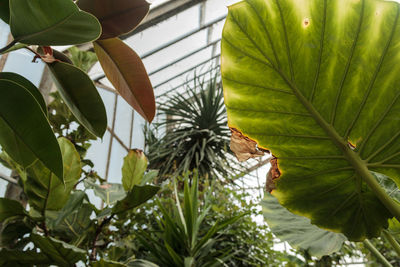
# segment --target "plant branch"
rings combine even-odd
[[[383,234],[388,241],[392,246],[393,248],[400,257],[400,245],[390,233],[389,231],[385,230],[383,230]]]
[[[14,39],[15,40],[12,40],[9,44],[4,47],[0,49],[0,54],[2,54],[6,52],[8,51],[6,50],[8,50],[18,42]]]
[[[104,226],[105,226],[111,221],[115,214],[112,214],[107,218],[103,220],[101,224],[99,224],[96,230],[94,240],[93,238],[92,247],[92,251],[90,256],[90,260],[95,262],[97,253],[96,248],[96,243],[101,232]]]
[[[373,245],[368,239],[365,239],[363,242],[364,246],[375,256],[378,261],[382,263],[383,266],[388,267],[393,267],[387,260]]]

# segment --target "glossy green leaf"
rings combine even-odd
[[[3,148],[13,160],[26,167],[34,160],[34,155],[49,169],[54,173],[62,177],[63,170],[61,153],[58,144],[45,115],[38,102],[28,90],[18,83],[7,80],[0,79],[0,143]],[[25,154],[21,154],[26,150],[31,151]]]
[[[31,93],[42,109],[42,110],[47,116],[47,107],[44,99],[38,88],[31,82],[24,77],[18,74],[10,72],[0,72],[0,80],[8,80],[10,81],[18,84],[25,88],[29,93]]]
[[[155,195],[156,195],[160,188],[161,187],[147,185],[145,186],[134,186],[132,190],[129,192],[125,198],[117,202],[115,206],[113,208],[113,213],[117,213],[116,214],[124,212],[132,209],[135,208],[144,203],[150,199]]]
[[[279,0],[246,0],[230,7],[222,37],[222,74],[224,93],[230,127],[236,128],[246,136],[256,141],[260,148],[269,149],[277,157],[281,176],[276,182],[277,189],[273,191],[280,203],[292,212],[310,218],[312,223],[326,229],[344,233],[351,241],[379,236],[381,229],[387,227],[387,219],[392,216],[364,181],[375,182],[370,169],[387,175],[396,181],[400,181],[400,125],[399,121],[400,93],[398,86],[400,82],[398,58],[400,54],[397,44],[400,40],[399,3],[374,0],[332,0]]]
[[[99,197],[103,200],[106,205],[114,205],[117,201],[121,200],[126,197],[126,192],[121,184],[113,183],[107,183],[100,185],[95,183],[95,182],[88,179],[84,180],[85,187],[89,189],[93,189],[95,195]]]
[[[8,24],[9,23],[10,15],[9,4],[9,0],[0,0],[0,17],[4,22]]]
[[[81,260],[84,261],[86,258],[86,251],[51,237],[45,237],[35,234],[31,234],[31,239],[34,244],[41,250],[42,254],[46,255],[52,262],[52,264],[56,264],[58,266],[64,266],[68,267]]]
[[[73,1],[67,0],[36,0],[27,2],[26,0],[10,0],[10,24],[11,32],[15,40],[22,43],[36,45],[65,45],[86,43],[97,39],[101,33],[101,27],[97,19],[92,15],[80,10]]]
[[[123,186],[126,191],[130,191],[136,185],[140,185],[147,167],[148,161],[142,150],[137,149],[135,150],[130,150],[128,154],[124,159],[124,163],[122,169],[122,182]]]
[[[3,129],[4,140],[4,148],[13,159],[18,163],[25,167],[31,164],[36,158],[36,157],[26,146],[21,139],[16,136],[13,132],[11,128],[4,124],[6,123],[0,119],[0,125]],[[47,109],[46,104],[38,88],[34,85],[28,80],[22,76],[15,73],[5,72],[0,72],[0,80],[5,80],[16,83],[21,86],[25,88],[33,96],[40,106],[44,114],[47,115]]]
[[[24,189],[29,201],[30,206],[43,214],[47,210],[60,210],[68,200],[71,191],[79,179],[81,174],[81,164],[80,157],[73,144],[67,138],[59,138],[58,140],[62,153],[64,168],[64,175],[62,180],[44,166],[40,161],[37,161],[29,167],[27,169],[28,178],[24,182]]]
[[[102,36],[98,39],[104,39],[113,38],[129,32],[135,29],[148,13],[150,5],[147,1],[143,0],[79,0],[78,5],[81,9],[92,14],[100,21],[102,28]]]
[[[91,79],[80,69],[70,64],[62,62],[55,62],[48,65],[61,96],[74,115],[81,124],[93,134],[99,137],[103,136],[106,130],[107,124],[107,117],[105,108],[102,100],[98,92]]]
[[[153,89],[145,68],[140,58],[131,48],[118,38],[111,38],[113,39],[101,40],[94,42],[94,48],[106,76],[121,96],[144,118],[151,123],[155,115],[155,101]]]
[[[263,215],[273,234],[282,241],[287,241],[293,248],[306,250],[311,256],[321,257],[325,255],[329,255],[340,250],[343,244],[347,239],[343,234],[330,232],[317,227],[317,226],[311,224],[310,219],[296,215],[290,212],[285,208],[280,205],[276,198],[268,193],[266,193],[261,203]]]
[[[25,216],[26,214],[25,210],[21,204],[17,201],[5,198],[0,198],[0,222],[2,222],[8,218],[18,216]]]

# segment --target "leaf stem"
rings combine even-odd
[[[383,230],[383,234],[387,240],[392,246],[393,248],[400,257],[400,245],[390,233],[389,231],[385,230]]]
[[[383,266],[388,267],[393,267],[393,265],[389,262],[387,260],[374,246],[368,239],[365,239],[363,242],[364,246],[375,256],[378,261],[382,263]]]
[[[4,53],[13,46],[17,43],[17,40],[13,39],[15,40],[12,40],[9,44],[4,47],[0,49],[0,54],[3,54]]]
[[[111,214],[108,218],[104,219],[101,224],[99,224],[96,230],[94,238],[92,244],[92,251],[90,256],[90,260],[93,261],[97,260],[96,259],[97,252],[96,249],[96,243],[101,232],[103,227],[105,226],[111,221],[115,214]]]

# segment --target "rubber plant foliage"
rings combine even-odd
[[[37,0],[33,1],[17,0],[0,0],[0,19],[9,24],[13,40],[0,50],[1,55],[17,49],[27,49],[33,53],[33,60],[43,60],[50,70],[55,83],[64,101],[81,124],[95,136],[102,137],[107,129],[106,111],[101,98],[93,82],[84,71],[73,65],[71,60],[65,55],[51,48],[51,45],[74,45],[96,41],[95,48],[102,66],[118,92],[141,114],[151,123],[155,113],[155,103],[153,90],[147,74],[142,62],[135,52],[123,43],[118,37],[134,29],[148,13],[149,5],[145,0],[130,1],[126,0],[82,0],[77,3],[70,0]],[[13,73],[0,73],[0,146],[14,160],[24,168],[29,167],[37,158],[49,170],[62,180],[63,174],[62,154],[56,138],[49,124],[44,100],[37,87],[20,75]],[[120,50],[120,46],[124,46],[124,50]]]
[[[386,175],[400,186],[400,82],[398,61],[400,57],[400,7],[398,3],[378,0],[246,0],[230,6],[222,37],[222,76],[229,126],[243,144],[242,148],[253,141],[260,150],[268,149],[277,159],[278,175],[274,175],[270,191],[284,207],[296,214],[309,218],[313,224],[331,231],[344,233],[350,240],[360,240],[378,236],[383,228],[388,228],[388,219],[393,217],[400,218],[400,208],[378,183],[372,171]]]

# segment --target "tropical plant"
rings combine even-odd
[[[242,139],[242,148],[246,151],[246,145],[252,144],[258,148],[270,150],[276,159],[275,170],[270,179],[268,188],[281,204],[291,212],[309,218],[311,223],[334,232],[341,232],[350,240],[361,241],[373,251],[367,238],[380,236],[382,230],[388,227],[388,219],[394,217],[400,220],[400,206],[377,180],[378,175],[387,175],[399,186],[400,182],[400,125],[398,121],[400,107],[396,58],[400,52],[397,46],[400,37],[396,33],[400,8],[398,3],[374,0],[346,1],[335,0],[289,1],[246,0],[231,6],[224,28],[222,42],[222,78],[229,125]]]
[[[154,196],[160,187],[146,185],[149,181],[149,174],[145,174],[147,164],[147,160],[141,151],[131,150],[124,160],[122,184],[97,183],[93,177],[87,175],[83,178],[86,189],[92,189],[99,198],[105,203],[105,207],[99,210],[90,201],[85,191],[74,189],[79,182],[82,166],[79,154],[72,143],[65,138],[59,138],[58,141],[61,148],[65,167],[64,178],[65,184],[57,177],[44,167],[39,160],[24,170],[3,153],[3,158],[18,171],[21,178],[23,188],[28,200],[29,208],[24,208],[19,202],[4,198],[0,198],[0,222],[2,226],[0,234],[1,246],[0,266],[27,266],[46,265],[71,266],[79,261],[97,266],[98,259],[103,265],[110,261],[104,254],[100,261],[97,251],[104,246],[112,245],[113,241],[108,233],[110,226],[120,217],[129,211],[139,206]],[[117,262],[118,266],[134,266],[135,261],[134,254],[123,262]],[[140,261],[148,266],[154,266],[147,262]],[[33,246],[28,244],[32,242]]]
[[[146,141],[147,149],[151,169],[160,169],[160,176],[172,175],[176,176],[197,169],[199,173],[200,177],[213,177],[228,178],[233,175],[233,171],[234,167],[229,164],[229,156],[232,152],[229,149],[229,129],[226,125],[226,113],[223,102],[223,94],[220,79],[217,74],[210,72],[210,78],[207,82],[203,76],[203,78],[195,76],[193,88],[187,85],[187,94],[176,94],[169,97],[159,108],[161,115],[166,118],[155,126],[158,129],[165,129],[166,133],[161,137],[157,139],[154,133],[148,130]]]
[[[106,75],[122,97],[150,122],[155,115],[155,104],[153,91],[142,62],[135,52],[126,45],[117,37],[134,29],[146,15],[150,5],[144,0],[133,1],[121,0],[116,1],[103,0],[99,1],[82,0],[77,3],[70,0],[38,0],[31,2],[29,6],[22,0],[3,0],[0,4],[0,19],[9,24],[13,40],[0,50],[0,54],[23,48],[32,52],[34,60],[41,59],[50,71],[59,93],[65,103],[82,126],[95,136],[102,137],[106,130],[107,122],[105,107],[94,84],[83,70],[72,64],[80,62],[79,55],[71,60],[65,55],[51,48],[50,45],[72,45],[93,42],[97,55]],[[25,169],[37,159],[48,169],[58,177],[63,177],[63,163],[60,147],[47,119],[48,114],[44,100],[36,86],[18,74],[1,72],[0,80],[0,146],[15,161]]]
[[[377,236],[388,226],[387,220],[392,217],[400,218],[400,206],[384,191],[371,171],[380,172],[399,183],[399,136],[398,109],[400,105],[396,71],[396,57],[400,52],[396,47],[399,36],[395,34],[398,21],[399,4],[374,0],[352,1],[280,1],[248,0],[231,6],[223,34],[222,53],[223,63],[221,67],[229,125],[257,143],[260,148],[270,149],[277,159],[281,175],[273,178],[277,188],[271,192],[282,205],[295,213],[310,218],[312,223],[324,228],[343,233],[351,240],[361,240]],[[372,31],[377,38],[369,38]]]
[[[211,208],[210,198],[212,193],[212,188],[205,194],[202,202],[199,201],[198,180],[198,174],[193,174],[193,179],[190,186],[188,175],[184,180],[184,190],[182,204],[179,195],[176,184],[174,186],[175,202],[171,201],[168,206],[157,200],[159,211],[156,221],[159,229],[148,231],[141,231],[137,237],[148,250],[151,256],[149,259],[163,266],[219,266],[233,255],[230,247],[216,250],[212,248],[219,242],[218,234],[224,232],[243,216],[244,214],[237,215],[232,217],[214,221],[214,224],[207,228],[204,227],[205,219],[209,213]]]

